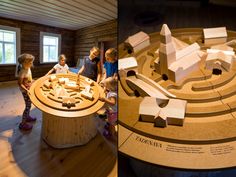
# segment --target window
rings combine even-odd
[[[20,53],[20,29],[6,26],[1,26],[0,24],[0,65],[5,64],[16,64],[16,59],[17,57]]]
[[[60,54],[61,48],[61,35],[57,34],[50,33],[40,32],[40,62],[43,63],[49,63],[58,62],[58,55]]]

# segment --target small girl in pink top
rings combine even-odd
[[[18,81],[19,87],[22,93],[25,103],[25,109],[23,113],[22,120],[23,121],[19,124],[19,128],[22,130],[31,130],[33,126],[28,122],[36,121],[36,118],[31,117],[30,114],[31,105],[31,101],[28,95],[29,94],[29,90],[32,83],[32,77],[31,68],[33,64],[34,58],[35,57],[30,54],[23,54],[18,57],[18,59],[19,65],[17,73],[18,73]]]

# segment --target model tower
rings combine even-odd
[[[176,60],[176,50],[172,41],[172,38],[171,33],[167,25],[165,24],[163,24],[160,34],[160,41],[159,56],[160,71],[162,76],[164,75],[168,76],[168,69],[172,63],[174,63]]]

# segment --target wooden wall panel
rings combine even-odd
[[[81,58],[88,55],[90,50],[93,46],[98,46],[99,42],[110,41],[117,41],[117,19],[109,21],[108,22],[95,25],[81,29],[77,30],[76,32],[75,51],[75,57],[76,59]]]
[[[70,66],[74,66],[76,62],[75,61],[74,55],[75,37],[76,31],[53,27],[38,24],[34,23],[15,20],[0,17],[0,25],[9,26],[19,28],[21,29],[21,53],[29,53],[35,56],[34,67],[32,70],[34,79],[36,77],[40,77],[47,73],[54,65],[55,64],[40,64],[39,60],[40,50],[40,31],[45,32],[60,34],[61,34],[62,39],[61,48],[61,53],[65,54],[68,60],[67,59],[67,64]],[[0,81],[3,81],[16,80],[15,75],[15,65],[0,65]]]
[[[47,73],[55,64],[40,64],[39,59],[40,31],[45,32],[61,34],[62,36],[62,44],[61,53],[65,54],[67,58],[67,64],[70,66],[75,66],[78,58],[82,58],[88,55],[90,50],[93,46],[98,46],[99,42],[108,41],[117,41],[117,20],[112,20],[107,22],[77,30],[77,31],[70,30],[42,25],[34,23],[15,20],[0,17],[0,25],[16,27],[21,29],[21,53],[29,53],[35,56],[34,68],[32,68],[33,77],[36,78],[40,77]],[[3,81],[16,80],[15,75],[15,65],[0,65],[0,82]]]

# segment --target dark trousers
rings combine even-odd
[[[23,97],[25,102],[25,109],[23,113],[22,119],[27,119],[29,116],[30,111],[31,107],[31,101],[27,93],[26,92],[22,92]]]

